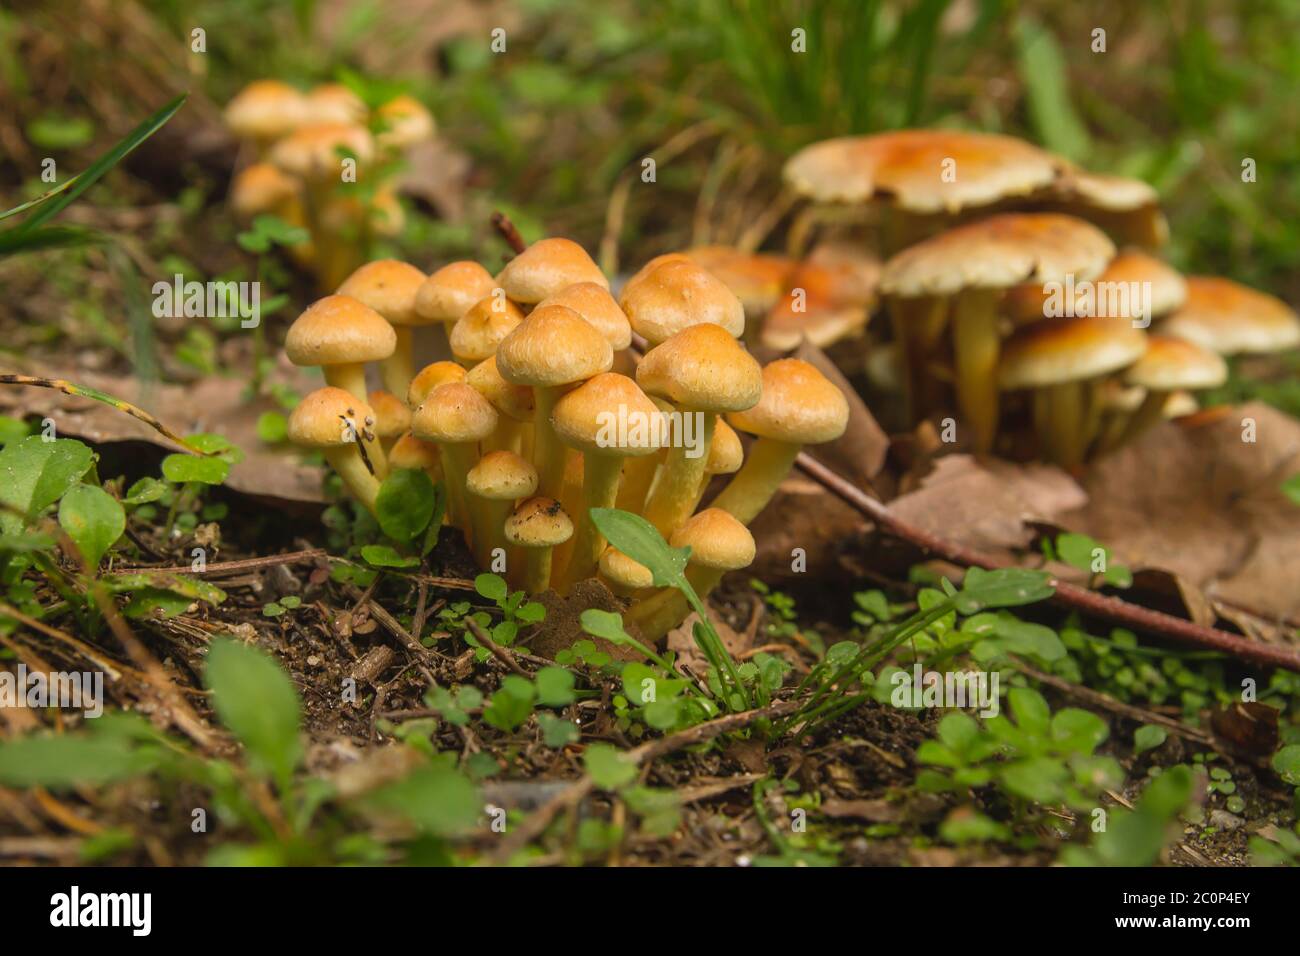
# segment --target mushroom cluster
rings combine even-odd
[[[659,257],[694,260],[735,291],[752,317],[763,316],[756,339],[769,348],[788,352],[804,341],[826,348],[848,337],[864,338],[879,294],[890,321],[867,347],[837,353],[878,392],[897,394],[902,425],[956,413],[965,446],[979,452],[1033,450],[1047,459],[1070,467],[1131,440],[1157,421],[1197,409],[1191,392],[1217,387],[1227,379],[1225,356],[1283,350],[1300,344],[1300,320],[1282,302],[1224,279],[1183,277],[1149,251],[1165,242],[1169,230],[1153,189],[1142,181],[1088,172],[1045,150],[1012,137],[957,131],[906,130],[816,143],[798,152],[785,165],[786,186],[808,204],[791,223],[789,256],[708,247]],[[810,255],[801,251],[818,229],[826,234]]]
[[[267,213],[307,232],[310,238],[288,250],[300,265],[314,270],[323,289],[332,289],[367,258],[372,237],[397,235],[404,226],[404,214],[395,190],[396,162],[412,147],[434,138],[434,118],[424,106],[408,95],[400,95],[372,110],[348,87],[333,83],[318,86],[305,93],[277,80],[259,80],[248,85],[228,103],[224,115],[227,126],[253,157],[233,178],[230,200],[237,215],[246,221]],[[347,163],[366,165],[364,187],[359,172]]]
[[[761,512],[805,445],[835,440],[848,426],[846,397],[812,365],[789,357],[762,367],[744,347],[745,305],[724,283],[686,256],[663,257],[629,279],[616,300],[605,276],[581,247],[565,238],[547,238],[528,246],[495,276],[475,262],[453,262],[426,276],[409,264],[388,260],[367,263],[299,316],[287,334],[286,353],[294,364],[321,367],[328,385],[308,396],[289,418],[290,439],[305,447],[321,449],[356,501],[373,510],[379,486],[393,469],[420,468],[447,489],[447,521],[459,528],[482,567],[504,568],[512,583],[535,593],[552,587],[562,593],[594,575],[634,602],[630,615],[648,639],[657,639],[686,615],[684,603],[654,588],[650,571],[608,546],[591,517],[592,509],[616,507],[643,515],[671,544],[693,548],[687,574],[701,594],[753,560],[755,545],[747,526]],[[419,326],[442,325],[453,359],[412,370],[412,337]],[[732,476],[708,507],[699,509],[715,476]],[[376,364],[385,388],[367,392],[366,366]],[[754,436],[747,458],[739,431]]]

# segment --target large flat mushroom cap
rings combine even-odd
[[[670,400],[685,409],[709,412],[735,412],[750,408],[759,401],[763,385],[761,366],[728,331],[716,325],[705,324],[688,327],[648,351],[636,369],[636,381],[647,393]]]
[[[568,286],[582,282],[592,282],[608,289],[608,280],[582,246],[566,238],[554,237],[538,240],[504,266],[497,278],[509,298],[524,304],[534,304],[558,293]]]
[[[417,437],[430,441],[455,444],[479,442],[488,437],[496,428],[499,420],[495,409],[473,388],[463,382],[452,382],[435,388],[414,412],[412,420],[412,431]]]
[[[1279,299],[1227,279],[1197,276],[1187,278],[1187,297],[1183,306],[1161,324],[1159,330],[1162,334],[1185,339],[1224,355],[1274,352],[1300,345],[1300,321],[1293,310]]]
[[[384,259],[366,263],[355,270],[338,288],[338,294],[349,296],[373,309],[394,325],[422,324],[414,309],[415,298],[426,277],[417,267],[398,260]]]
[[[579,282],[566,287],[537,304],[539,308],[551,305],[561,305],[571,309],[605,336],[614,351],[626,349],[631,343],[631,327],[627,317],[614,299],[606,286],[592,282]]]
[[[709,508],[694,515],[671,534],[672,547],[691,547],[689,562],[704,567],[726,571],[738,570],[752,564],[756,553],[756,546],[751,532],[731,514],[719,508]]]
[[[1214,351],[1184,340],[1161,335],[1151,335],[1148,340],[1148,348],[1141,358],[1126,370],[1123,380],[1128,384],[1158,391],[1172,391],[1182,389],[1201,389],[1217,387],[1226,381],[1228,372],[1224,359]]]
[[[294,322],[287,333],[285,344],[286,355],[294,365],[315,366],[362,363],[382,360],[392,355],[396,346],[396,335],[391,325],[377,312],[357,300],[345,295],[330,295],[310,305]]]
[[[500,344],[497,351],[497,369],[505,380],[514,384],[541,387],[561,386],[584,380],[612,368],[613,352],[607,339],[595,328],[574,311],[564,306],[553,305],[534,309]]]
[[[1053,185],[1052,192],[1067,201],[1079,202],[1091,208],[1115,212],[1130,211],[1158,204],[1158,194],[1152,186],[1142,180],[1115,175],[1096,173],[1074,167],[1065,171]]]
[[[449,263],[429,275],[416,294],[415,309],[417,314],[429,322],[455,322],[477,302],[491,295],[497,284],[489,272],[479,263],[467,260]]]
[[[658,408],[633,380],[619,373],[608,372],[599,374],[563,396],[555,405],[551,420],[556,433],[562,442],[587,453],[637,457],[656,453],[660,448],[661,414]],[[628,424],[627,438],[645,437],[643,442],[620,445],[617,423],[621,415]],[[636,422],[645,423],[636,431],[632,431]]]
[[[1145,285],[1149,291],[1150,317],[1158,317],[1177,309],[1186,300],[1187,286],[1183,276],[1163,261],[1147,253],[1131,248],[1120,252],[1094,281],[1097,293],[1092,314],[1103,318],[1140,319],[1143,305],[1141,291],[1133,296],[1134,284]],[[1050,294],[1043,283],[1024,283],[1008,290],[1002,302],[1002,311],[1019,324],[1044,319]],[[1075,315],[1082,315],[1079,298],[1085,287],[1079,286],[1076,290]]]
[[[817,202],[859,204],[882,198],[900,209],[920,214],[950,212],[987,205],[1008,197],[1026,195],[1051,184],[1064,164],[1061,159],[1023,140],[996,134],[938,130],[905,130],[886,133],[833,139],[806,146],[787,161],[782,174],[794,191]]]
[[[310,393],[290,413],[287,430],[290,441],[300,446],[319,448],[339,447],[356,442],[360,432],[374,424],[375,412],[367,403],[359,400],[348,391],[327,385]]]
[[[1048,320],[1021,328],[1004,344],[999,371],[1001,388],[1005,390],[1042,387],[1089,379],[1122,369],[1139,359],[1147,348],[1147,336],[1127,323],[1102,318],[1083,317]]]
[[[786,358],[769,363],[762,371],[762,395],[755,407],[728,415],[730,424],[736,429],[780,441],[798,444],[817,444],[835,440],[843,434],[847,426],[849,414],[848,402],[843,393],[814,366],[800,359]]]
[[[765,346],[785,351],[795,349],[803,339],[821,348],[861,333],[868,323],[877,298],[876,292],[881,270],[879,260],[869,256],[849,257],[843,250],[816,250],[809,261],[800,264],[788,279],[787,289],[764,319],[759,339]]]
[[[1100,229],[1082,220],[1056,213],[1007,213],[986,218],[948,231],[904,249],[886,263],[881,280],[881,291],[906,298],[927,295],[948,296],[966,288],[1004,289],[1027,282],[1063,281],[1070,274],[1077,280],[1097,277],[1115,254],[1114,244]]]
[[[453,325],[449,339],[451,350],[458,359],[478,363],[494,355],[501,342],[524,320],[524,314],[517,304],[503,297],[491,295],[475,304]]]
[[[720,280],[693,262],[685,259],[672,259],[665,261],[643,276],[628,284],[620,298],[620,304],[629,319],[633,330],[644,337],[651,346],[657,345],[686,328],[702,324],[719,325],[736,338],[743,334],[745,323],[744,306],[732,291]]]

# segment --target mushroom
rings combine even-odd
[[[477,302],[491,295],[496,287],[496,282],[483,266],[474,261],[459,261],[448,264],[437,270],[427,278],[417,294],[415,306],[416,313],[427,322],[439,322],[443,324],[449,340],[455,322]]]
[[[383,360],[392,354],[396,345],[396,336],[391,325],[379,314],[362,303],[345,295],[329,295],[312,304],[292,324],[286,336],[285,345],[286,354],[292,363],[299,366],[321,366],[327,384],[345,389],[364,402],[366,398],[365,363]]]
[[[436,126],[432,115],[419,101],[409,95],[401,94],[378,107],[376,117],[380,128],[376,136],[376,142],[380,149],[391,152],[401,152],[419,143],[433,140]]]
[[[537,487],[538,474],[529,462],[513,452],[499,450],[486,453],[467,474],[467,491],[472,496],[483,500],[481,508],[482,524],[480,536],[475,542],[475,552],[481,567],[491,567],[494,551],[505,546],[504,526],[513,509],[514,502],[533,496]]]
[[[758,404],[762,390],[763,370],[726,329],[712,323],[687,327],[648,351],[637,368],[637,382],[647,393],[673,402],[680,416],[677,439],[669,449],[662,470],[647,499],[643,516],[666,538],[689,517],[704,476],[718,413],[741,412]],[[699,445],[688,448],[685,425],[686,415],[701,423]]]
[[[612,372],[597,375],[563,396],[554,406],[551,419],[556,435],[562,443],[581,452],[583,457],[583,485],[576,540],[564,576],[565,583],[572,584],[592,574],[606,542],[592,521],[590,511],[594,508],[611,508],[615,506],[621,470],[625,458],[653,455],[659,448],[660,411],[631,378]]]
[[[416,437],[439,444],[452,523],[469,530],[468,538],[472,544],[481,538],[482,518],[480,510],[471,507],[466,490],[467,475],[479,458],[479,443],[493,432],[497,424],[497,414],[490,404],[475,390],[463,382],[451,382],[440,386],[429,393],[413,414],[412,432]]]
[[[1085,317],[1045,321],[1021,328],[1008,341],[1001,360],[1000,383],[1003,390],[1033,389],[1035,431],[1045,458],[1066,468],[1081,463],[1100,423],[1101,409],[1098,387],[1104,377],[1136,362],[1147,349],[1147,335],[1127,323],[1109,319]]]
[[[642,284],[659,266],[671,262],[684,262],[698,265],[690,256],[683,252],[670,252],[653,257],[623,283],[619,295],[620,306],[625,308],[622,304],[624,298],[634,293],[638,286]]]
[[[288,422],[288,437],[296,445],[321,450],[332,469],[337,473],[352,496],[373,514],[381,481],[367,464],[361,448],[368,458],[376,446],[370,431],[374,423],[374,412],[368,405],[343,389],[327,386],[311,392],[291,412]]]
[[[792,351],[804,340],[820,348],[826,348],[839,341],[863,333],[876,301],[876,286],[879,279],[880,263],[872,257],[862,256],[855,262],[842,262],[831,265],[810,261],[800,264],[790,276],[786,289],[764,319],[759,341],[765,346],[782,351]]]
[[[368,111],[365,103],[359,96],[342,83],[319,84],[306,94],[305,110],[311,121],[318,123],[342,123],[359,124],[364,122]]]
[[[449,336],[450,346],[455,357],[459,362],[469,368],[494,355],[502,340],[524,320],[524,314],[518,305],[506,298],[500,296],[490,295],[471,306],[454,325]]]
[[[727,416],[735,429],[758,436],[744,464],[729,483],[712,503],[712,508],[727,511],[743,524],[749,524],[770,501],[804,445],[825,443],[840,438],[847,426],[849,414],[848,402],[840,390],[812,365],[799,359],[785,358],[769,364],[762,369],[762,396],[755,407]]]
[[[1080,220],[1052,213],[1000,214],[957,228],[907,248],[888,261],[881,278],[882,291],[897,298],[950,297],[955,382],[959,409],[974,435],[972,443],[978,452],[989,451],[996,435],[999,413],[997,374],[1000,346],[997,304],[1002,291],[1022,282],[1048,283],[1072,277],[1087,280],[1099,274],[1115,252],[1112,242],[1095,227]],[[905,351],[914,343],[906,333],[899,338]],[[917,365],[909,355],[904,366],[913,370]],[[914,316],[900,315],[902,323]]]
[[[440,453],[437,444],[417,438],[408,432],[397,440],[389,453],[389,462],[390,470],[408,469],[421,470],[436,484],[443,481]]]
[[[266,79],[252,82],[239,92],[226,106],[223,114],[226,124],[237,138],[252,141],[259,151],[291,131],[305,119],[306,103],[302,93],[281,81]]]
[[[614,593],[622,597],[631,597],[635,592],[653,587],[653,575],[650,570],[610,545],[602,551],[598,563],[600,575],[609,585]]]
[[[374,432],[387,456],[397,440],[410,429],[411,413],[407,405],[390,392],[383,390],[375,390],[369,394],[368,399],[375,418]]]
[[[791,286],[790,278],[799,263],[787,256],[749,253],[730,246],[711,245],[693,247],[685,253],[687,257],[726,285],[742,304],[747,319],[758,319],[774,308],[781,297]]]
[[[488,441],[489,446],[510,450],[522,455],[531,455],[531,424],[534,418],[535,404],[533,389],[508,382],[502,377],[497,366],[496,356],[492,355],[475,365],[465,377],[465,381],[481,393],[496,409],[501,417],[497,431]]]
[[[1187,340],[1225,356],[1270,353],[1300,346],[1300,323],[1295,312],[1279,299],[1227,279],[1212,277],[1193,276],[1187,278],[1187,299],[1180,309],[1158,326],[1160,334]]]
[[[1076,286],[1074,303],[1056,301],[1063,297],[1039,283],[1026,283],[1009,288],[1002,301],[1001,310],[1017,325],[1030,323],[1053,317],[1053,308],[1072,306],[1069,315],[1126,319],[1145,323],[1176,310],[1186,299],[1187,285],[1182,275],[1162,261],[1147,253],[1128,248],[1116,255],[1094,282]]]
[[[709,508],[694,516],[673,533],[669,543],[675,548],[689,547],[690,551],[686,573],[687,579],[702,601],[715,588],[725,573],[745,568],[752,564],[756,554],[756,546],[752,535],[743,523],[725,511],[717,508]],[[689,610],[688,599],[676,588],[666,588],[635,604],[628,612],[625,620],[638,626],[646,643],[656,643],[685,618]]]
[[[530,245],[503,268],[498,277],[498,282],[510,299],[525,305],[536,304],[576,283],[591,282],[608,289],[608,281],[597,265],[583,248],[572,240],[561,238],[546,238]]]
[[[742,336],[745,325],[744,308],[740,301],[724,284],[702,268],[685,259],[668,259],[644,275],[627,283],[618,302],[629,319],[633,331],[644,337],[650,346],[656,346],[686,328],[701,324],[714,324],[722,327],[733,337]]]
[[[1125,177],[1095,173],[1072,167],[1066,170],[1046,193],[1049,207],[1094,223],[1119,240],[1151,248],[1159,247],[1167,241],[1169,232],[1167,220],[1159,208],[1156,190],[1144,181]]]
[[[570,285],[539,303],[538,308],[550,305],[561,305],[571,309],[605,336],[615,353],[629,347],[631,341],[631,328],[628,319],[609,292],[607,287],[594,282],[581,282]]]
[[[381,362],[381,372],[386,388],[395,395],[406,395],[414,372],[412,327],[422,323],[414,310],[415,297],[426,278],[420,270],[410,264],[390,259],[372,261],[359,267],[339,287],[338,294],[352,297],[377,312],[394,327],[395,347],[393,353]]]
[[[739,470],[744,460],[743,446],[737,433],[723,418],[717,418],[703,477],[691,502],[688,513],[693,513],[706,491],[711,478],[716,475],[733,474]]]
[[[554,406],[565,386],[580,382],[610,369],[613,359],[612,349],[604,336],[572,310],[562,305],[535,309],[499,345],[496,357],[496,368],[508,383],[533,386],[535,398],[534,436],[534,462],[539,472],[539,493],[544,497],[557,498],[561,491],[564,472],[564,449],[558,442],[551,421]]]
[[[439,361],[424,367],[412,380],[407,392],[407,405],[413,408],[422,403],[429,393],[442,384],[453,382],[464,382],[467,377],[465,368],[454,361]]]
[[[556,500],[545,497],[533,497],[523,502],[505,522],[504,531],[507,542],[525,549],[525,566],[522,579],[515,579],[515,583],[531,595],[547,590],[551,574],[552,549],[570,539],[573,532],[573,523]]]
[[[301,217],[300,184],[296,179],[266,161],[251,164],[238,173],[233,180],[230,193],[231,203],[237,216],[246,221],[257,215],[270,213],[290,222],[296,206],[298,216]]]
[[[1125,429],[1123,440],[1130,441],[1163,418],[1170,398],[1181,390],[1197,390],[1218,387],[1227,380],[1227,365],[1221,356],[1208,349],[1185,340],[1159,335],[1150,335],[1146,352],[1124,372],[1124,383],[1146,389],[1146,396],[1140,407],[1134,412]]]

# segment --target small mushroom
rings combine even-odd
[[[546,238],[530,245],[503,268],[498,277],[498,283],[504,290],[507,297],[522,305],[535,305],[577,283],[592,282],[608,290],[608,281],[597,265],[583,248],[572,240],[561,238]]]
[[[570,285],[539,303],[538,308],[550,305],[561,305],[571,309],[605,336],[614,352],[618,352],[629,347],[631,340],[631,327],[628,319],[605,286],[594,282],[581,282]]]
[[[524,550],[525,560],[522,578],[515,577],[514,582],[528,593],[536,594],[546,590],[550,581],[553,548],[569,540],[573,533],[573,523],[558,502],[547,497],[533,497],[523,502],[506,521],[504,528],[506,540]]]
[[[653,587],[653,576],[650,570],[611,545],[606,547],[602,552],[598,563],[600,575],[609,585],[614,593],[622,597],[630,597],[638,591]]]
[[[1123,378],[1126,384],[1143,388],[1146,392],[1145,399],[1129,420],[1123,436],[1123,441],[1130,441],[1163,419],[1170,398],[1181,391],[1215,388],[1227,381],[1227,364],[1217,353],[1188,341],[1160,335],[1150,335],[1146,352],[1132,365],[1125,370]]]
[[[848,402],[842,392],[810,363],[787,357],[771,363],[762,370],[762,396],[755,407],[728,416],[731,425],[738,430],[758,436],[744,464],[712,504],[713,508],[727,511],[743,524],[749,524],[770,501],[804,445],[833,441],[843,434],[847,426],[849,414]]]
[[[624,287],[619,303],[629,320],[633,331],[644,337],[652,348],[688,327],[703,324],[719,325],[733,337],[742,336],[745,326],[744,306],[726,285],[689,259],[664,257],[664,261],[643,275],[639,274]]]
[[[443,323],[449,341],[454,324],[477,302],[493,294],[496,282],[483,266],[474,261],[459,261],[448,264],[437,270],[426,279],[417,294],[415,304],[416,313],[427,322]]]
[[[312,304],[294,322],[286,335],[285,352],[293,364],[301,366],[320,366],[328,384],[350,391],[359,401],[366,401],[365,363],[387,359],[396,347],[396,336],[391,325],[379,314],[359,301],[343,295],[330,295]]]
[[[392,325],[395,335],[395,346],[392,354],[381,362],[381,372],[386,388],[395,395],[406,395],[413,375],[413,327],[422,323],[414,308],[416,295],[426,278],[420,270],[409,264],[386,258],[368,263],[355,270],[339,287],[338,294],[352,297],[377,312]]]
[[[492,449],[507,449],[522,455],[532,455],[532,425],[535,409],[535,401],[533,389],[508,382],[501,376],[496,361],[496,355],[492,355],[475,365],[466,376],[465,381],[477,390],[490,402],[500,415],[498,430],[486,443]]]
[[[1300,321],[1293,310],[1277,298],[1223,278],[1195,276],[1187,278],[1187,298],[1181,308],[1158,326],[1160,334],[1187,340],[1225,356],[1241,354],[1266,354],[1300,346]]]
[[[463,382],[451,382],[434,389],[414,412],[412,422],[412,433],[417,437],[439,445],[450,511],[453,523],[468,530],[467,537],[472,545],[481,538],[482,520],[478,508],[471,508],[467,495],[467,475],[479,459],[479,443],[491,434],[497,425],[497,414],[490,404],[475,390]]]
[[[471,306],[454,325],[449,336],[450,346],[455,357],[464,367],[471,368],[494,355],[502,340],[524,320],[524,314],[518,305],[506,298],[490,295]]]
[[[369,393],[368,400],[375,417],[374,433],[377,437],[386,455],[390,452],[397,440],[410,429],[411,413],[407,405],[391,393],[384,390],[376,390]]]
[[[474,498],[482,499],[482,522],[481,535],[475,543],[475,552],[481,567],[490,568],[494,551],[505,544],[504,525],[512,512],[515,502],[533,496],[537,487],[538,474],[529,462],[513,452],[500,450],[486,453],[467,474],[467,491]]]
[[[226,106],[223,115],[227,126],[237,138],[250,141],[261,151],[274,141],[288,134],[306,118],[306,105],[303,94],[289,85],[277,80],[266,79],[252,82],[239,92]]]
[[[734,474],[740,469],[744,460],[744,449],[738,434],[723,418],[718,418],[716,424],[703,476],[689,509],[690,514],[694,512],[705,492],[712,477],[719,475]]]
[[[413,408],[421,404],[430,392],[441,385],[453,382],[464,382],[467,377],[466,369],[454,361],[439,361],[426,366],[415,375],[407,391],[407,405]]]
[[[436,484],[444,480],[439,449],[435,443],[417,438],[408,432],[397,440],[389,454],[389,462],[390,470],[408,469],[421,470]]]
[[[380,105],[376,111],[376,118],[380,127],[375,139],[379,149],[394,153],[399,153],[413,146],[433,139],[436,127],[433,116],[424,105],[410,95],[402,94]]]
[[[370,406],[343,389],[328,386],[311,392],[291,412],[288,422],[288,437],[295,444],[303,447],[319,449],[354,498],[373,514],[381,480],[367,464],[377,446],[373,437],[374,413]]]

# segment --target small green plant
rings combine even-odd
[[[1108,810],[1103,828],[1096,833],[1088,846],[1068,845],[1062,849],[1061,861],[1072,866],[1150,866],[1156,863],[1163,848],[1178,835],[1177,819],[1188,812],[1194,801],[1196,774],[1187,765],[1179,765],[1167,769],[1151,780],[1131,811],[1120,808]]]
[[[1048,560],[1059,560],[1090,575],[1090,587],[1105,585],[1120,588],[1129,588],[1132,584],[1132,573],[1128,568],[1113,561],[1112,553],[1101,544],[1089,536],[1081,533],[1068,532],[1058,535],[1054,541],[1044,538],[1041,543],[1043,552]]]

